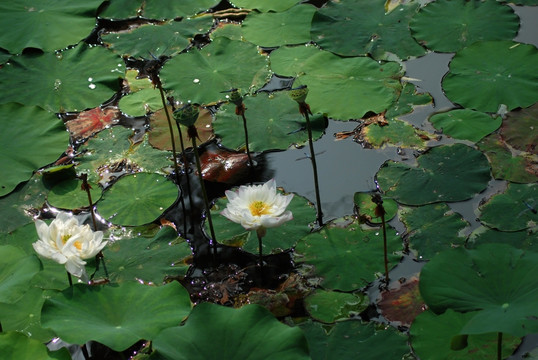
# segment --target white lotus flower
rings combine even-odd
[[[41,220],[36,220],[35,223],[39,240],[32,244],[36,252],[43,257],[48,258],[65,265],[66,270],[71,274],[80,278],[86,278],[85,267],[86,263],[84,259],[92,258],[100,252],[108,242],[103,240],[103,232],[99,231],[93,232],[88,225],[80,225],[78,221],[71,213],[60,212],[55,219],[51,222],[50,226]]]
[[[274,178],[262,185],[244,186],[240,186],[237,192],[227,190],[225,193],[229,202],[226,208],[220,213],[232,221],[240,224],[247,230],[257,230],[263,236],[265,229],[279,226],[285,222],[293,219],[291,211],[285,211],[293,197],[293,194],[283,195],[276,191],[276,186]]]

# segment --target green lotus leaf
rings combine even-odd
[[[159,217],[177,200],[179,191],[176,185],[161,175],[148,173],[140,173],[121,177],[111,188],[104,192],[102,199],[98,204],[97,209],[99,213],[104,219],[113,223],[125,226],[136,226],[146,224],[155,220]]]
[[[398,98],[388,109],[385,114],[385,118],[390,119],[396,118],[398,116],[410,113],[412,112],[414,107],[418,105],[424,105],[429,104],[433,102],[431,95],[427,93],[419,93],[416,88],[412,83],[405,82]]]
[[[393,62],[381,64],[367,57],[347,58],[342,58],[329,52],[320,50],[314,46],[301,46],[299,47],[283,47],[272,52],[270,57],[272,70],[280,76],[299,76],[299,83],[308,86],[309,92],[306,102],[310,105],[312,112],[327,113],[330,117],[342,120],[355,119],[360,118],[368,112],[381,113],[391,106],[398,97],[401,89],[401,85],[398,79],[401,74],[401,66]]]
[[[408,25],[410,20],[416,13],[420,4],[416,2],[410,2],[406,4],[401,4],[395,9],[386,14],[385,9],[385,0],[372,0],[368,1],[343,2],[330,1],[313,16],[311,34],[313,40],[324,49],[343,56],[359,56],[370,55],[375,59],[386,59],[390,57],[389,53],[395,54],[402,59],[406,59],[410,57],[423,55],[426,51],[412,38]]]
[[[100,15],[99,17],[115,19],[132,18],[140,16],[149,19],[171,19],[193,15],[206,10],[218,4],[218,0],[183,0],[179,2],[172,0],[147,0],[143,1],[139,0],[112,0],[109,5]]]
[[[419,285],[422,297],[431,310],[438,314],[450,309],[460,312],[477,311],[460,330],[460,334],[481,334],[495,332],[500,332],[519,337],[538,332],[538,309],[536,305],[538,298],[538,279],[535,275],[538,270],[538,253],[523,251],[504,244],[484,244],[472,250],[460,248],[445,251],[437,255],[424,266],[421,272]]]
[[[439,316],[430,311],[426,311],[419,315],[413,322],[410,329],[411,341],[414,351],[421,358],[435,360],[487,360],[496,358],[497,354],[497,333],[491,333],[470,335],[465,339],[466,343],[464,349],[453,349],[452,344],[459,338],[461,329],[478,313],[474,311],[464,313],[460,313],[449,309]],[[502,350],[502,358],[506,358],[511,355],[520,343],[521,339],[509,335],[503,337]]]
[[[381,126],[378,124],[372,124],[364,128],[362,132],[364,140],[370,145],[376,148],[379,148],[386,144],[393,146],[397,146],[401,148],[407,148],[426,149],[426,139],[430,138],[427,132],[418,129],[404,121],[393,119],[387,120],[387,125]]]
[[[461,235],[463,230],[470,224],[463,219],[461,215],[452,211],[445,203],[438,203],[436,204],[430,204],[419,207],[412,208],[408,207],[402,209],[398,215],[406,227],[411,248],[417,251],[419,259],[430,259],[441,251],[457,246],[464,245],[466,238]]]
[[[42,289],[31,286],[17,302],[10,304],[0,303],[0,317],[2,320],[2,329],[4,332],[9,331],[17,331],[26,335],[43,343],[50,341],[56,335],[51,330],[43,329],[40,322],[42,306],[45,300],[50,294]]]
[[[311,321],[300,324],[300,327],[304,330],[309,346],[312,360],[362,359],[371,359],[402,360],[409,352],[409,348],[407,345],[407,337],[390,327],[377,329],[374,323],[363,324],[359,321],[353,320],[338,322],[327,331],[325,325]]]
[[[81,189],[82,181],[77,179],[68,179],[58,183],[52,187],[47,197],[48,203],[54,207],[64,209],[71,209],[89,208],[89,201],[87,192]],[[102,191],[98,184],[88,184],[91,186],[90,195],[92,199],[92,203],[95,204],[101,197]]]
[[[313,16],[317,8],[309,4],[299,4],[283,12],[273,12],[261,13],[251,12],[242,23],[243,37],[248,41],[260,46],[269,47],[274,47],[289,44],[300,44],[310,42],[310,27]]]
[[[321,231],[310,234],[300,240],[295,247],[295,262],[314,267],[315,275],[324,278],[321,284],[324,288],[344,291],[351,291],[365,286],[376,279],[377,275],[384,272],[383,234],[380,229],[363,230],[357,223],[353,223],[345,228],[334,226],[325,228]],[[392,228],[387,229],[388,268],[390,269],[396,265],[402,256],[396,253],[402,250],[402,240]]]
[[[249,138],[249,151],[285,150],[293,145],[299,146],[308,143],[308,133],[306,129],[306,121],[300,113],[296,102],[291,100],[283,91],[270,96],[262,92],[256,96],[245,97],[244,102],[247,109],[245,113]],[[221,107],[213,124],[216,136],[221,138],[221,144],[228,148],[239,150],[245,147],[245,136],[244,131],[237,131],[243,128],[243,119],[235,114],[235,105],[228,104]],[[326,119],[320,113],[310,117],[313,141],[322,136],[326,126]]]
[[[127,129],[121,126],[117,126],[101,131],[97,136],[90,139],[80,148],[81,155],[76,158],[79,163],[77,170],[78,173],[87,173],[89,181],[103,184],[107,184],[111,179],[126,173],[142,171],[148,171],[164,174],[168,173],[167,169],[173,167],[172,157],[171,153],[155,149],[149,143],[148,136],[146,133],[143,138],[135,143],[131,140],[133,133],[132,129]]]
[[[41,320],[43,327],[50,328],[67,343],[83,344],[89,341],[97,341],[117,351],[123,351],[141,339],[152,340],[161,330],[179,324],[188,314],[191,306],[188,293],[179,283],[175,282],[158,287],[143,285],[136,282],[126,282],[121,284],[98,286],[76,285],[50,297],[45,302],[42,309]]]
[[[18,0],[0,3],[0,46],[13,54],[22,52],[23,49],[30,47],[40,49],[46,52],[63,49],[70,45],[76,44],[88,36],[96,25],[96,19],[97,9],[104,0],[91,0],[74,3],[68,0],[45,0],[37,2],[32,0]]]
[[[200,50],[194,49],[186,53],[178,55],[166,62],[160,73],[164,88],[172,91],[185,102],[189,101],[193,103],[204,104],[211,104],[225,99],[225,94],[221,92],[233,88],[254,89],[264,84],[268,78],[267,57],[260,54],[256,46],[251,43],[231,40],[227,38],[216,38],[211,43]],[[196,71],[184,71],[184,69],[196,69]]]
[[[11,54],[5,50],[1,48],[0,49],[0,64],[3,64],[7,62],[12,56],[12,54]]]
[[[311,359],[308,355],[308,347],[302,331],[296,327],[290,327],[280,322],[267,310],[259,305],[251,304],[238,309],[230,308],[209,303],[201,303],[194,307],[184,326],[169,328],[161,332],[153,342],[153,348],[166,359],[180,360],[185,359],[240,359],[261,360],[276,358],[284,360]]]
[[[509,183],[505,192],[500,194],[495,195],[488,201],[479,207],[480,213],[479,217],[480,221],[490,227],[504,231],[516,231],[536,227],[538,222],[538,216],[536,208],[538,207],[538,183],[528,184],[521,184]]]
[[[318,289],[304,299],[306,309],[313,319],[326,323],[334,323],[335,321],[349,318],[353,314],[357,315],[368,307],[369,303],[368,297],[360,293],[356,294],[352,294]]]
[[[4,196],[14,190],[18,184],[31,178],[33,172],[44,166],[56,161],[69,145],[69,135],[66,131],[63,123],[54,114],[34,106],[23,106],[13,103],[0,105],[1,120],[3,124],[11,124],[11,126],[4,126],[0,134],[0,166],[3,170],[0,182],[0,196]]]
[[[538,50],[535,46],[531,45],[508,41],[486,41],[475,43],[456,53],[449,66],[449,71],[442,80],[442,86],[446,95],[452,102],[462,105],[463,107],[485,112],[497,112],[502,103],[510,110],[519,107],[527,107],[538,101],[538,67],[531,65],[538,62]]]
[[[166,277],[180,277],[186,274],[192,254],[190,246],[184,239],[180,238],[175,230],[170,227],[162,227],[154,237],[148,238],[140,236],[133,238],[118,240],[108,244],[104,251],[104,259],[110,280],[115,283],[122,283],[126,281],[141,281],[147,284],[161,285]],[[101,268],[96,276],[106,276]]]
[[[231,3],[235,6],[241,8],[251,9],[255,9],[263,12],[267,12],[271,11],[276,12],[281,12],[286,10],[290,8],[299,2],[298,0],[274,0],[267,2],[262,2],[255,0],[232,0]]]
[[[507,113],[501,128],[500,133],[505,142],[517,150],[528,152],[535,155],[538,155],[538,135],[536,131],[536,120],[538,117],[538,104],[537,104],[525,109],[518,109]]]
[[[119,104],[119,108],[123,113],[133,117],[140,116],[144,116],[148,113],[156,111],[163,108],[162,101],[159,90],[150,88],[151,89],[143,89],[125,96],[120,99]]]
[[[9,331],[0,333],[0,351],[3,355],[3,359],[8,360],[28,359],[51,360],[69,360],[71,357],[67,349],[64,348],[54,352],[49,352],[46,345],[42,342],[15,331]]]
[[[28,283],[41,269],[41,264],[36,255],[28,255],[23,251],[15,246],[7,245],[2,245],[0,248],[0,257],[3,263],[0,272],[0,303],[5,303],[9,304],[17,302],[24,294],[28,289]]]
[[[477,145],[480,150],[484,152],[491,164],[493,177],[497,179],[501,179],[519,183],[531,183],[538,181],[538,172],[536,168],[538,161],[538,154],[531,154],[522,152],[518,153],[514,151],[503,141],[500,135],[496,134],[492,134],[481,140]],[[534,132],[531,129],[530,133]]]
[[[519,27],[519,19],[510,6],[494,1],[479,1],[475,0],[469,1],[460,0],[454,1],[443,0],[430,3],[421,9],[411,20],[409,24],[413,35],[417,41],[426,47],[437,52],[455,52],[478,41],[499,40],[512,40],[517,34]],[[490,26],[493,22],[497,26]]]
[[[373,193],[369,192],[356,192],[354,195],[354,203],[358,211],[359,216],[364,217],[371,223],[378,224],[382,223],[381,217],[376,215],[375,210],[377,204],[372,201],[372,197]],[[382,205],[385,211],[385,215],[384,218],[385,222],[390,221],[396,214],[398,209],[398,205],[393,199],[387,198],[382,198]]]
[[[152,89],[154,88],[150,78],[145,75],[141,75],[139,71],[134,69],[127,69],[125,75],[124,83],[126,82],[131,93],[135,93],[143,89]]]
[[[27,105],[38,105],[53,112],[77,111],[95,107],[109,99],[119,89],[120,81],[124,74],[123,60],[105,48],[96,46],[92,47],[82,44],[74,48],[63,51],[57,54],[49,53],[35,56],[23,55],[12,59],[8,66],[3,67],[0,73],[0,82],[3,94],[1,103],[18,102]]]
[[[376,175],[379,186],[384,190],[386,195],[405,205],[421,205],[438,202],[449,201],[461,201],[471,198],[477,193],[485,189],[490,179],[490,167],[488,161],[481,152],[462,144],[436,146],[417,158],[416,166],[390,161],[384,164]]]
[[[243,36],[242,28],[240,24],[229,22],[220,22],[218,27],[213,31],[209,35],[212,40],[219,37],[223,37],[227,38],[231,40],[240,41],[242,40]]]
[[[208,32],[213,24],[213,20],[210,16],[191,19],[186,18],[181,21],[171,21],[161,25],[147,24],[136,28],[129,32],[115,33],[110,33],[102,36],[103,42],[113,51],[123,56],[129,56],[134,58],[149,59],[153,57],[158,58],[162,56],[173,56],[183,50],[190,45],[190,40],[197,34]]]
[[[263,239],[263,253],[266,254],[278,252],[293,247],[300,238],[310,233],[311,229],[311,224],[316,220],[316,211],[311,203],[305,198],[295,194],[287,208],[293,215],[293,219],[284,223],[279,227],[267,229],[266,235]],[[257,254],[259,250],[259,243],[254,231],[247,231],[239,224],[233,222],[219,213],[226,208],[228,202],[226,197],[222,197],[216,201],[211,210],[211,215],[216,237],[218,242],[224,244],[234,246],[240,246],[246,251]],[[209,233],[207,221],[205,224],[206,230]]]
[[[487,114],[467,109],[457,109],[446,112],[435,114],[428,119],[436,129],[440,130],[445,134],[454,138],[468,140],[474,142],[476,142],[496,130],[501,126],[502,120],[500,116],[493,117]]]
[[[481,244],[486,243],[501,243],[508,244],[519,249],[538,252],[538,231],[525,231],[527,230],[511,232],[500,231],[484,226],[479,226],[470,234],[465,247],[471,249]]]

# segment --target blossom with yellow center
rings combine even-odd
[[[240,186],[236,192],[227,190],[226,195],[228,202],[227,207],[220,213],[232,221],[240,224],[247,230],[252,230],[263,231],[267,228],[277,227],[286,222],[293,219],[292,212],[286,209],[293,197],[293,194],[283,195],[277,192],[274,178],[262,185]]]
[[[78,220],[70,213],[60,212],[54,220],[48,226],[43,220],[36,220],[35,223],[39,240],[32,244],[35,250],[39,255],[65,265],[67,271],[74,276],[85,279],[86,275],[85,268],[86,263],[83,259],[88,259],[97,255],[104,247],[108,242],[103,240],[103,232],[99,231],[93,232],[88,225],[80,225]]]

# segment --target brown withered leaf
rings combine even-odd
[[[88,138],[109,126],[118,122],[120,113],[118,109],[114,107],[107,107],[103,109],[97,107],[86,111],[80,112],[76,118],[66,122],[66,126],[72,137],[77,140]]]
[[[214,148],[207,147],[205,151],[200,155],[200,159],[202,171],[202,176],[205,180],[210,181],[231,184],[237,183],[249,173],[248,162],[248,155],[245,153],[231,151],[219,148],[214,149]]]
[[[362,136],[362,132],[364,128],[372,124],[376,124],[380,126],[385,126],[389,124],[385,117],[385,112],[380,113],[372,115],[361,118],[358,126],[354,130],[335,133],[334,136],[336,140],[342,140],[347,138],[353,136],[354,141],[360,140]]]
[[[401,284],[400,288],[383,292],[381,300],[377,304],[382,314],[387,320],[400,323],[405,326],[410,326],[416,316],[417,316],[427,308],[419,293],[419,281],[417,277],[412,277],[402,284]]]

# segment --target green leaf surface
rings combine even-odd
[[[13,103],[0,105],[1,120],[3,124],[13,124],[9,126],[4,126],[0,134],[0,166],[3,170],[0,179],[0,196],[4,196],[14,190],[18,184],[31,178],[33,172],[44,166],[56,161],[69,145],[69,135],[66,131],[63,123],[54,114],[34,106],[23,106]]]
[[[41,269],[41,264],[36,255],[26,255],[26,253],[17,247],[9,245],[2,245],[0,248],[0,257],[2,260],[2,266],[0,270],[0,303],[5,303],[9,304],[17,302],[24,294],[28,289],[28,283]]]
[[[466,238],[461,235],[463,230],[470,224],[463,219],[461,215],[452,211],[445,203],[439,203],[437,204],[430,204],[419,207],[412,208],[408,207],[402,209],[398,215],[406,227],[411,248],[417,251],[419,259],[430,259],[441,251],[454,247],[464,245]]]
[[[71,209],[89,208],[89,201],[87,192],[81,189],[83,182],[75,178],[62,181],[53,186],[47,196],[47,200],[50,205],[57,208],[66,209]],[[102,191],[98,184],[88,184],[91,186],[90,193],[93,205],[101,198]]]
[[[486,41],[473,44],[456,53],[449,66],[449,71],[442,80],[442,87],[447,97],[453,102],[468,108],[484,112],[496,112],[502,103],[510,110],[519,107],[527,107],[538,101],[538,67],[533,65],[538,62],[538,50],[535,46],[531,45],[508,41]]]
[[[457,139],[470,140],[468,141],[476,142],[496,130],[501,126],[502,120],[500,116],[493,117],[487,114],[467,109],[457,109],[446,112],[435,114],[428,119],[436,129],[440,130],[445,134]]]
[[[200,303],[194,308],[183,326],[169,328],[161,332],[153,343],[154,349],[165,358],[177,360],[188,359],[239,359],[262,360],[276,358],[283,360],[309,359],[307,343],[301,330],[296,327],[292,328],[278,321],[269,311],[262,307],[254,304],[244,306],[238,309],[230,308],[209,303]]]
[[[293,145],[300,146],[305,145],[308,140],[308,135],[305,118],[299,113],[297,103],[289,98],[285,92],[278,92],[271,96],[261,93],[255,96],[245,97],[244,102],[247,109],[245,113],[249,138],[249,147],[250,151],[260,152],[270,150],[285,150]],[[221,144],[228,148],[239,150],[245,147],[245,136],[244,131],[237,131],[243,128],[243,121],[241,117],[235,114],[235,104],[228,104],[221,107],[213,124],[216,136],[221,138]],[[326,120],[320,113],[310,117],[310,123],[312,131],[313,141],[321,137],[326,127]]]
[[[136,282],[126,282],[121,284],[90,287],[86,285],[79,284],[53,296],[46,300],[43,306],[41,317],[43,327],[52,329],[66,342],[77,344],[82,344],[92,340],[97,341],[117,351],[123,351],[141,339],[152,340],[162,330],[180,323],[190,310],[190,301],[188,293],[179,283],[175,282],[159,287],[143,285]]]
[[[417,158],[417,165],[413,166],[392,161],[385,163],[378,172],[376,176],[380,187],[384,190],[386,195],[405,205],[421,205],[438,202],[449,201],[462,201],[472,197],[486,188],[490,178],[490,169],[488,161],[481,152],[462,144],[436,146]]]
[[[460,334],[481,334],[495,332],[500,332],[519,337],[538,332],[538,309],[536,305],[538,298],[538,279],[535,275],[538,270],[538,253],[523,251],[504,244],[484,244],[472,250],[460,248],[445,251],[436,256],[422,268],[420,279],[420,290],[423,298],[432,311],[438,314],[450,309],[460,312],[477,311],[460,330]]]
[[[486,156],[491,164],[493,178],[506,180],[518,183],[532,183],[538,181],[538,154],[532,154],[524,152],[520,152],[514,151],[509,145],[505,143],[500,135],[494,133],[484,138],[477,144],[479,148]],[[533,133],[532,129],[528,129],[531,134]]]
[[[397,146],[401,148],[407,148],[426,149],[426,139],[430,138],[427,132],[418,129],[404,121],[393,119],[388,119],[386,125],[382,126],[375,123],[364,128],[362,133],[365,141],[370,145],[376,148],[380,148],[385,145]]]
[[[42,0],[37,2],[32,0],[18,0],[0,3],[0,47],[6,49],[14,54],[19,53],[26,48],[36,48],[48,52],[63,49],[70,45],[76,44],[88,36],[96,24],[96,14],[99,6],[104,0],[91,0],[79,2],[74,2],[67,0]]]
[[[47,53],[40,55],[22,55],[11,60],[9,64],[0,70],[0,84],[3,95],[0,103],[16,102],[28,105],[37,105],[54,112],[78,111],[95,107],[107,100],[119,90],[120,80],[124,75],[124,67],[123,60],[105,48],[97,46],[91,47],[83,43],[73,48],[65,50],[57,54]]]
[[[304,331],[309,345],[312,360],[364,359],[402,360],[409,351],[407,344],[407,338],[398,332],[393,328],[389,327],[385,329],[376,329],[374,323],[363,324],[359,321],[354,320],[338,322],[326,331],[326,326],[315,322],[304,322],[300,326]]]
[[[129,32],[115,33],[110,33],[102,36],[103,42],[113,51],[122,56],[128,56],[139,59],[151,59],[154,57],[158,58],[162,56],[174,56],[183,50],[191,43],[191,39],[197,34],[207,33],[213,24],[213,19],[210,17],[191,18],[187,18],[180,21],[171,21],[161,25],[147,24],[136,28]]]
[[[401,75],[401,66],[393,62],[381,64],[367,57],[347,58],[342,58],[327,51],[320,50],[314,46],[301,46],[299,47],[282,47],[272,52],[270,56],[272,70],[277,74],[283,76],[299,76],[298,83],[308,86],[309,92],[306,102],[310,105],[312,112],[326,113],[331,117],[341,120],[358,119],[368,112],[381,113],[391,106],[398,97],[402,86],[398,80]]]
[[[311,229],[311,224],[315,221],[316,215],[316,211],[311,203],[303,197],[295,195],[286,209],[293,213],[293,219],[284,223],[279,227],[267,229],[266,235],[263,239],[263,253],[266,254],[278,252],[293,247],[300,238],[310,233]],[[259,250],[259,246],[255,231],[247,231],[239,224],[232,222],[219,213],[226,208],[228,202],[226,197],[222,197],[217,200],[211,210],[212,220],[216,235],[217,241],[222,244],[240,246],[246,251],[257,254]],[[206,221],[206,230],[209,231],[208,226]]]
[[[126,115],[135,117],[140,116],[144,116],[148,113],[156,111],[163,108],[162,101],[159,90],[157,89],[150,88],[148,89],[144,89],[127,95],[121,98],[119,102],[119,108]]]
[[[481,244],[486,243],[504,243],[523,250],[528,250],[538,252],[538,231],[520,231],[510,232],[500,231],[484,226],[479,226],[470,234],[465,247],[471,249]]]
[[[420,105],[425,105],[434,102],[430,94],[421,92],[418,92],[416,86],[409,82],[405,82],[398,98],[388,109],[385,114],[386,119],[392,119],[398,116],[410,113],[412,112],[414,107]]]
[[[284,45],[308,43],[311,40],[310,35],[310,27],[313,16],[317,8],[309,4],[299,4],[283,12],[273,12],[261,13],[251,12],[242,23],[242,29],[245,40],[264,47],[274,47]]]
[[[34,287],[30,287],[26,293],[13,304],[0,303],[0,317],[2,320],[2,328],[4,332],[9,331],[17,331],[26,335],[43,343],[50,341],[56,335],[51,330],[42,328],[40,320],[41,316],[41,309],[46,297],[50,296],[50,293],[45,293],[42,289]]]
[[[376,215],[375,210],[377,204],[372,201],[372,197],[373,193],[369,192],[356,192],[354,195],[354,203],[357,208],[359,216],[364,217],[371,223],[378,224],[382,223],[381,217]],[[396,214],[398,209],[398,205],[393,199],[387,198],[382,198],[383,202],[382,205],[384,209],[385,213],[384,219],[386,223],[391,220]]]
[[[538,216],[536,208],[538,207],[538,183],[528,184],[523,184],[509,183],[505,192],[500,194],[495,195],[488,201],[479,207],[480,212],[479,217],[480,221],[490,227],[504,231],[516,231],[536,227],[538,222]]]
[[[495,1],[484,1],[474,0],[470,1],[460,0],[453,1],[443,0],[433,2],[422,8],[410,21],[411,32],[417,41],[426,47],[437,52],[455,52],[478,41],[501,40],[512,40],[517,34],[519,27],[519,18],[509,6]],[[496,26],[491,26],[492,22]]]
[[[139,16],[149,19],[171,19],[193,15],[206,10],[218,4],[218,0],[183,0],[179,2],[174,0],[112,0],[109,5],[100,15],[100,17],[114,19],[133,18]]]
[[[99,183],[105,186],[109,181],[126,173],[145,171],[163,174],[168,173],[167,169],[173,167],[172,157],[171,153],[155,149],[149,143],[148,136],[146,133],[140,141],[135,143],[131,140],[133,135],[133,131],[120,126],[117,126],[101,131],[97,136],[90,139],[79,149],[81,154],[77,159],[79,164],[77,168],[78,173],[87,173],[89,181]]]
[[[155,220],[159,217],[177,200],[179,191],[177,186],[172,182],[160,175],[148,173],[140,173],[121,177],[111,188],[104,192],[102,199],[98,204],[97,209],[99,213],[104,219],[113,223],[125,226],[135,226],[147,224]]]
[[[353,315],[356,315],[365,310],[369,304],[369,298],[361,293],[353,294],[318,289],[304,299],[305,303],[305,308],[312,318],[318,321],[326,323],[333,323],[338,320],[346,319]]]
[[[290,8],[299,2],[298,0],[279,0],[263,1],[261,2],[257,0],[232,0],[230,3],[239,8],[254,9],[258,10],[262,12],[267,12],[271,11],[276,12],[281,12],[286,10]]]
[[[462,329],[468,321],[478,313],[473,311],[465,313],[460,313],[449,309],[439,316],[430,311],[425,311],[417,317],[411,326],[410,332],[413,349],[420,358],[435,360],[486,360],[495,359],[497,355],[497,333],[492,333],[469,335],[466,339],[465,348],[456,350],[452,348],[451,342],[460,335]],[[511,355],[520,343],[521,339],[508,335],[503,336],[502,351],[502,359],[506,358]]]
[[[49,352],[46,345],[36,339],[30,338],[23,334],[13,331],[0,333],[0,353],[2,353],[3,360],[39,359],[40,360],[67,360],[71,359],[68,351],[64,349],[54,352]]]
[[[259,54],[257,47],[251,43],[231,40],[227,38],[216,38],[211,43],[200,50],[194,49],[186,53],[178,55],[166,62],[160,74],[164,88],[171,91],[184,102],[188,101],[199,104],[211,104],[226,99],[222,92],[231,88],[256,89],[265,83],[269,75],[267,57]],[[194,71],[184,71],[184,69],[197,69]]]
[[[308,266],[313,266],[315,275],[324,278],[321,284],[324,288],[344,291],[352,291],[363,287],[376,279],[378,274],[384,272],[383,237],[381,229],[362,230],[355,222],[344,228],[332,226],[306,236],[297,243],[294,256],[297,263],[303,263]],[[388,267],[390,269],[395,266],[401,257],[397,252],[402,250],[401,238],[391,228],[387,229]]]
[[[402,59],[406,59],[412,56],[422,56],[426,51],[412,38],[408,25],[411,18],[416,14],[419,4],[415,2],[401,4],[389,13],[385,12],[385,0],[371,0],[350,2],[330,1],[314,15],[311,32],[312,39],[324,49],[343,56],[360,56],[369,55],[378,60],[390,58],[390,52]]]
[[[115,283],[122,283],[128,281],[141,281],[147,284],[161,285],[166,276],[179,277],[186,275],[192,255],[190,246],[184,239],[180,238],[175,230],[170,227],[162,227],[154,237],[150,238],[139,236],[115,241],[107,245],[104,251],[104,259],[110,280]],[[105,276],[104,271],[100,270],[97,275]]]

